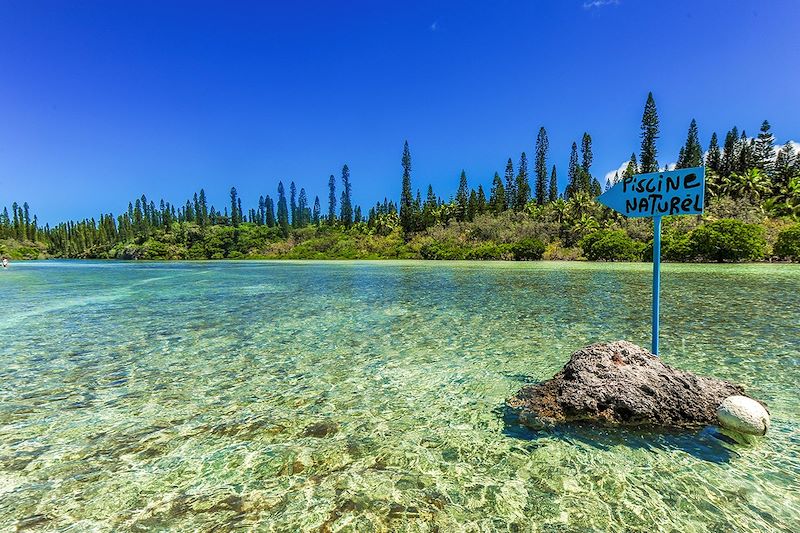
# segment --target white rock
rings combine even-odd
[[[750,398],[743,396],[730,396],[723,401],[717,409],[717,417],[720,425],[724,428],[746,434],[757,435],[765,435],[770,423],[770,416],[766,409],[758,402]]]

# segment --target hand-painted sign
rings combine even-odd
[[[656,217],[661,216],[699,214],[703,213],[704,191],[704,166],[670,171],[642,174],[624,178],[598,198],[601,203],[629,217]]]
[[[652,353],[658,356],[659,348],[660,281],[661,231],[661,216],[702,214],[705,194],[704,167],[691,168],[635,175],[621,180],[598,198],[601,203],[629,217],[654,217],[653,264],[652,342]]]

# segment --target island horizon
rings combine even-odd
[[[319,195],[310,201],[305,189],[290,181],[288,198],[283,181],[278,181],[276,201],[268,194],[259,196],[256,206],[245,208],[235,187],[230,188],[230,202],[221,209],[208,204],[204,188],[178,206],[162,199],[157,204],[143,195],[128,204],[127,212],[40,227],[27,202],[6,207],[0,215],[0,254],[15,259],[62,258],[179,260],[184,259],[322,259],[569,260],[642,261],[652,258],[653,232],[649,223],[626,218],[596,201],[599,194],[634,175],[703,166],[706,172],[705,213],[692,217],[664,216],[663,260],[684,262],[763,261],[800,261],[800,157],[791,141],[778,147],[765,119],[755,139],[733,126],[720,146],[716,132],[712,135],[705,153],[701,147],[696,120],[692,120],[675,164],[660,166],[658,159],[659,118],[652,93],[648,95],[642,116],[640,153],[633,152],[624,170],[606,178],[604,187],[592,171],[592,136],[584,132],[580,146],[573,141],[565,188],[560,189],[556,165],[548,165],[549,143],[546,129],[541,126],[535,144],[533,168],[530,174],[526,152],[522,152],[516,168],[509,157],[503,177],[496,171],[487,196],[482,183],[470,188],[466,173],[462,169],[456,193],[445,200],[428,184],[425,198],[412,184],[412,158],[408,141],[404,145],[401,160],[401,194],[398,202],[387,197],[365,210],[353,204],[350,168],[344,164],[339,181],[332,173],[328,181],[327,210],[323,212]]]

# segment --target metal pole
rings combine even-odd
[[[654,219],[653,261],[653,288],[652,311],[652,353],[658,357],[659,352],[659,321],[660,299],[660,267],[661,245],[661,217],[657,215]]]

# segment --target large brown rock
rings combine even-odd
[[[698,376],[666,365],[660,359],[641,347],[626,341],[592,344],[573,353],[568,363],[552,379],[538,384],[525,386],[514,396],[507,400],[507,405],[518,412],[521,423],[534,428],[538,428],[563,422],[589,421],[612,425],[650,425],[676,427],[711,424],[717,423],[716,409],[726,397],[743,393],[742,387],[723,380]]]

